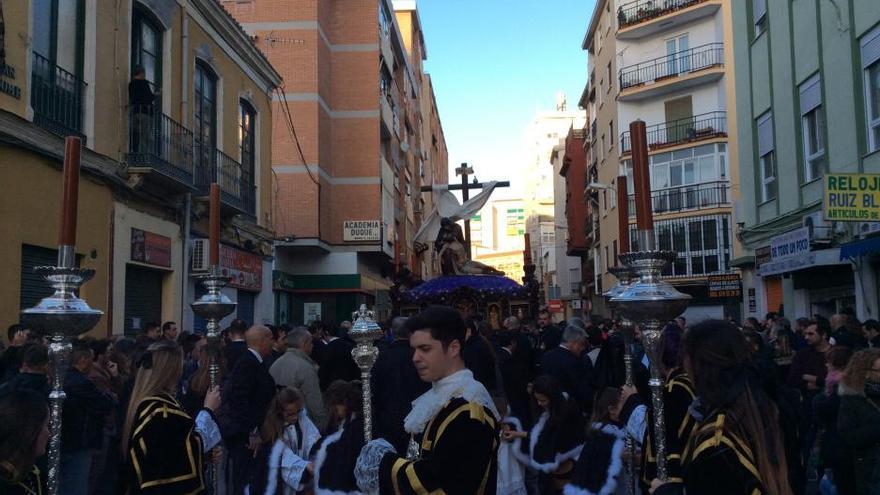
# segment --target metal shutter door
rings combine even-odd
[[[22,245],[21,266],[20,309],[25,309],[33,307],[40,302],[40,300],[53,294],[54,290],[38,275],[34,271],[34,267],[39,266],[53,266],[57,264],[57,250],[44,248],[30,245]]]
[[[159,271],[142,268],[134,265],[127,265],[126,269],[125,296],[124,329],[126,335],[133,335],[142,331],[146,323],[153,321],[161,323],[162,308],[161,308],[163,273]],[[138,325],[134,325],[137,318]]]
[[[254,293],[241,290],[237,290],[237,318],[243,319],[249,326],[254,324],[254,317],[255,295]]]

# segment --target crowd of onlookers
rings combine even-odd
[[[625,493],[632,483],[640,493],[678,493],[677,483],[698,494],[700,485],[731,474],[688,449],[705,434],[706,417],[728,416],[722,433],[746,445],[755,473],[726,484],[734,494],[757,482],[764,493],[871,494],[880,491],[880,322],[859,322],[851,312],[791,321],[771,312],[762,322],[750,317],[741,325],[719,321],[690,326],[681,317],[664,327],[660,344],[666,421],[678,430],[666,434],[672,483],[657,486],[648,365],[637,325],[629,349],[620,322],[595,317],[554,323],[549,312],[540,311],[536,320],[505,319],[500,329],[479,318],[468,319],[460,354],[471,373],[495,398],[504,425],[499,432],[498,494],[555,494],[580,481],[587,457],[602,457],[601,435],[632,440],[633,450],[608,454],[635,469],[608,471],[617,488],[607,493]],[[65,494],[218,492],[235,494],[357,492],[352,470],[362,441],[360,371],[352,357],[351,323],[316,322],[307,327],[253,326],[235,319],[212,344],[202,334],[180,331],[174,322],[148,324],[138,336],[107,339],[84,338],[74,341],[65,381],[60,480]],[[31,493],[46,481],[46,443],[48,436],[49,357],[46,340],[20,325],[11,325],[0,361],[0,485],[9,493]],[[411,440],[403,425],[413,400],[430,388],[415,371],[404,317],[388,321],[372,374],[373,436],[387,439],[398,452],[406,452]],[[634,362],[633,386],[627,386],[624,355],[628,349]],[[191,463],[197,467],[187,480],[154,485],[151,480],[178,479]],[[167,451],[191,453],[182,459],[166,458]]]

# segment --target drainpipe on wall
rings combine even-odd
[[[187,193],[185,197],[183,211],[182,273],[181,288],[181,327],[183,327],[186,316],[186,310],[188,306],[188,283],[190,274],[189,265],[189,258],[191,227],[192,193]],[[181,5],[182,26],[181,39],[181,89],[180,120],[183,127],[188,127],[188,109],[189,105],[188,78],[189,65],[188,61],[189,43],[189,22],[187,9],[185,5]]]
[[[181,292],[181,303],[180,328],[184,327],[185,316],[188,305],[188,282],[190,274],[189,265],[189,255],[191,223],[192,193],[187,193],[185,197],[183,209],[183,230],[182,253],[182,269]]]

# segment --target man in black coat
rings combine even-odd
[[[41,344],[32,343],[24,345],[21,350],[22,362],[17,374],[8,381],[0,385],[0,396],[22,390],[28,390],[36,393],[47,399],[51,389],[48,380],[48,350]]]
[[[495,336],[499,347],[497,351],[498,363],[505,396],[508,401],[512,414],[521,421],[524,426],[530,426],[531,422],[530,401],[527,389],[529,381],[528,376],[522,374],[514,359],[518,344],[513,334],[506,332],[501,332]]]
[[[245,334],[248,329],[247,324],[241,319],[234,319],[231,323],[227,330],[230,341],[224,348],[224,354],[226,361],[226,370],[230,370],[234,369],[236,363],[239,358],[247,353],[248,346],[245,341]]]
[[[259,428],[262,424],[269,404],[275,394],[275,383],[264,363],[271,354],[273,341],[271,330],[264,326],[254,326],[245,333],[246,353],[236,360],[235,364],[222,391],[222,404],[218,413],[218,420],[223,439],[228,449],[231,468],[226,470],[231,479],[227,486],[232,488],[229,493],[236,495],[242,494],[251,474],[255,449],[260,445]]]
[[[544,309],[538,312],[538,319],[537,321],[541,344],[541,352],[545,353],[556,348],[560,344],[561,340],[562,332],[561,328],[553,323],[551,314],[548,310]]]
[[[88,377],[93,363],[92,351],[89,346],[79,345],[74,348],[71,357],[71,365],[64,379],[64,390],[66,397],[63,408],[61,468],[60,486],[62,486],[65,494],[78,495],[87,495],[93,449],[101,448],[103,429],[106,416],[112,412],[116,402],[113,397],[100,391]]]
[[[321,389],[326,390],[333,381],[340,380],[349,381],[358,380],[360,377],[360,371],[353,358],[351,352],[354,347],[354,343],[348,338],[346,329],[340,326],[336,331],[336,336],[331,337],[326,347],[323,351],[322,362],[320,363],[319,374]]]
[[[559,380],[562,390],[576,400],[582,411],[592,411],[592,390],[591,383],[593,382],[592,369],[589,365],[589,361],[581,358],[587,346],[587,336],[585,330],[572,326],[568,326],[563,333],[561,344],[543,356],[541,365],[543,373],[553,376]]]
[[[480,334],[475,321],[470,319],[466,321],[466,340],[462,352],[462,356],[466,367],[474,374],[474,379],[481,383],[490,393],[494,394],[498,389],[496,370],[496,357],[489,344],[485,338]]]
[[[409,343],[409,334],[405,326],[406,318],[398,317],[392,321],[391,328],[394,339],[387,348],[381,350],[372,370],[371,383],[373,402],[373,413],[375,433],[376,438],[385,438],[400,452],[406,452],[409,437],[404,428],[404,419],[411,409],[411,402],[430,388],[430,384],[420,379],[412,360],[412,350]]]

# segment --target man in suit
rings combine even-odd
[[[226,369],[231,370],[235,367],[236,361],[247,352],[248,347],[245,341],[245,334],[248,329],[247,324],[241,319],[234,319],[231,323],[227,330],[230,341],[224,349],[224,355],[226,359]]]
[[[411,410],[413,401],[430,388],[430,384],[421,380],[412,361],[412,352],[409,341],[409,333],[405,325],[407,318],[398,317],[393,320],[391,325],[394,341],[385,349],[381,351],[372,370],[371,383],[376,437],[386,438],[399,452],[406,452],[409,436],[404,429],[404,419]]]
[[[319,375],[322,390],[326,390],[333,381],[338,380],[351,381],[360,379],[360,371],[353,358],[351,352],[354,347],[354,343],[348,338],[346,329],[341,326],[335,330],[336,335],[330,338],[323,352],[322,361],[320,364]]]
[[[245,353],[236,360],[222,393],[222,404],[218,414],[218,420],[223,439],[228,449],[230,466],[226,473],[232,477],[227,485],[232,487],[231,494],[242,495],[253,468],[254,452],[260,443],[259,428],[262,424],[269,404],[275,394],[275,383],[264,362],[271,354],[273,342],[271,330],[264,326],[253,326],[245,332],[245,342],[247,346]]]
[[[582,411],[591,411],[592,401],[591,383],[593,382],[592,369],[589,365],[589,361],[581,358],[587,346],[587,334],[583,329],[573,326],[568,326],[562,334],[562,343],[554,349],[550,350],[543,356],[541,365],[543,373],[553,376],[559,380],[562,390],[575,399]]]

